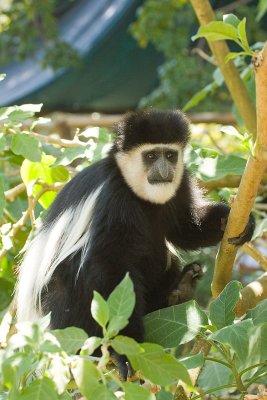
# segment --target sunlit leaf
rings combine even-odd
[[[185,303],[158,310],[147,315],[144,320],[145,328],[145,337],[146,341],[157,343],[166,348],[175,347],[179,344],[185,343],[193,339],[201,330],[203,325],[208,325],[208,320],[206,314],[201,310],[195,301],[190,301]]]

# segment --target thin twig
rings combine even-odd
[[[42,142],[48,143],[54,145],[56,145],[62,147],[84,147],[88,145],[86,144],[88,143],[80,141],[76,135],[73,140],[62,139],[44,135],[34,132],[29,132],[31,133],[27,133],[31,136]]]
[[[246,242],[242,247],[243,250],[259,264],[263,269],[267,271],[267,257],[264,256],[261,252],[261,251],[256,248],[251,242]]]
[[[18,196],[23,192],[25,191],[26,187],[24,183],[20,183],[20,184],[11,189],[7,190],[4,194],[7,201],[13,202],[17,196]]]
[[[64,183],[60,183],[48,184],[44,182],[39,181],[38,184],[41,184],[43,187],[41,191],[35,196],[32,202],[30,207],[24,212],[22,214],[21,218],[14,224],[13,225],[7,236],[12,240],[13,240],[16,235],[21,228],[26,225],[28,219],[32,210],[32,208],[35,208],[39,200],[42,196],[45,193],[49,191],[58,191],[66,184]],[[6,254],[8,250],[4,245],[0,252],[0,263]]]

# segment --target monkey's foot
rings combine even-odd
[[[132,378],[135,374],[135,372],[132,367],[126,356],[118,354],[118,353],[111,348],[109,348],[110,357],[119,375],[121,381],[127,381],[127,378]]]
[[[203,272],[201,266],[197,263],[193,263],[184,267],[182,272],[182,276],[177,289],[172,291],[169,297],[168,305],[172,305],[179,304],[187,301],[192,300],[195,289],[198,280],[203,276]]]
[[[249,220],[247,225],[242,233],[238,237],[230,238],[228,239],[228,243],[238,246],[240,246],[244,244],[246,242],[251,240],[255,227],[255,220],[252,214],[250,214]]]

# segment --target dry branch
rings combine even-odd
[[[208,41],[209,46],[217,61],[219,67],[224,77],[227,86],[236,106],[240,113],[248,130],[254,135],[256,134],[256,115],[255,108],[244,84],[240,77],[237,69],[232,61],[225,63],[225,58],[229,52],[229,49],[225,41],[218,41],[210,42]],[[192,5],[201,25],[205,25],[217,19],[208,0],[191,0]]]
[[[228,243],[228,238],[239,236],[244,230],[246,225],[257,194],[260,183],[267,166],[267,159],[266,155],[267,143],[267,116],[266,112],[267,104],[267,47],[266,44],[263,50],[255,55],[254,64],[258,66],[255,68],[257,95],[257,124],[258,132],[255,146],[254,157],[250,157],[243,175],[241,181],[237,194],[232,206],[224,236],[217,257],[212,287],[213,296],[217,297],[231,278],[232,268],[235,258],[237,250],[235,246]],[[261,298],[267,297],[267,292],[264,285],[264,292]]]

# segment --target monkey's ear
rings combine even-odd
[[[129,111],[124,115],[122,119],[117,122],[113,127],[113,131],[115,134],[115,144],[118,151],[122,151],[124,146],[125,141],[125,137],[127,133],[130,123],[131,120],[135,114],[135,112],[131,111]]]

